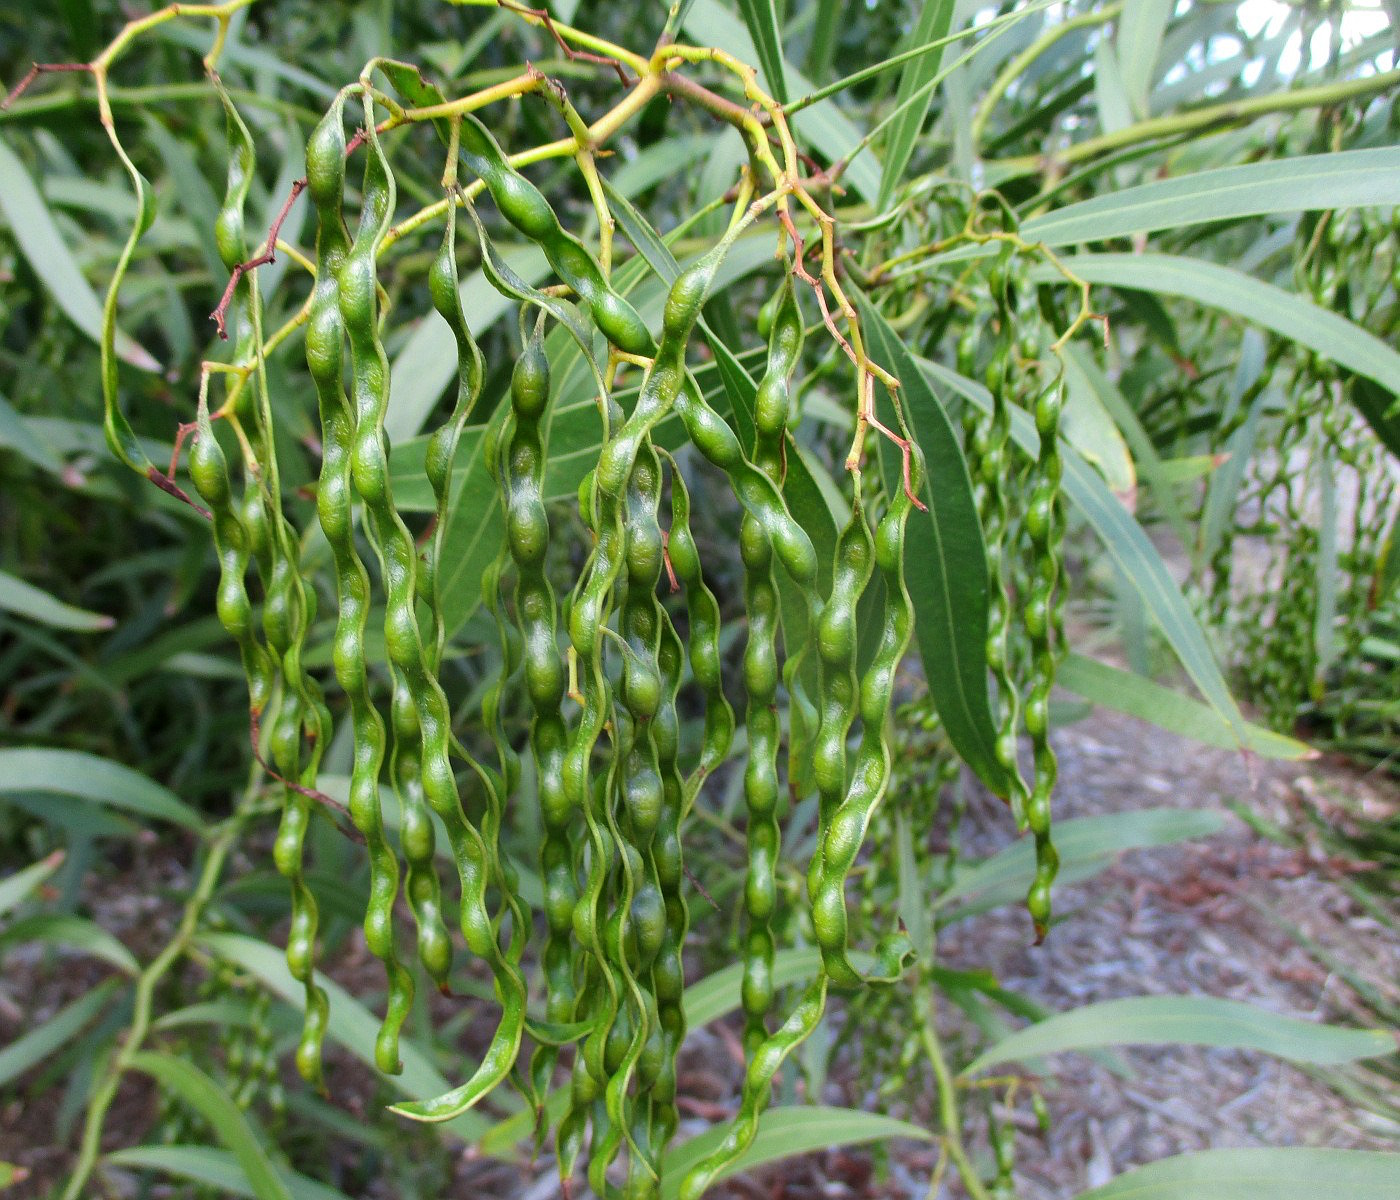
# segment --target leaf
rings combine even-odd
[[[1136,588],[1187,672],[1209,704],[1238,732],[1244,723],[1199,623],[1153,544],[1137,522],[1108,489],[1102,478],[1070,446],[1062,446],[1065,494],[1093,528],[1123,577]],[[925,375],[948,384],[986,412],[991,410],[991,396],[983,386],[937,364],[919,358],[918,364]],[[1033,458],[1038,451],[1038,439],[1031,416],[1019,407],[1011,408],[1011,438]]]
[[[1215,811],[1178,808],[1152,808],[1059,821],[1055,827],[1055,844],[1061,858],[1057,885],[1065,885],[1093,876],[1107,867],[1122,851],[1155,847],[1212,835],[1225,828],[1226,816]],[[932,904],[935,911],[952,905],[967,906],[974,904],[980,912],[1004,903],[1020,901],[1035,874],[1034,851],[1030,842],[1023,840],[1011,844],[992,857],[956,875],[953,884]]]
[[[103,318],[101,305],[59,232],[47,206],[20,159],[0,137],[0,208],[7,220],[17,245],[34,272],[60,309],[94,342],[101,343]],[[118,357],[141,370],[159,372],[160,364],[150,353],[124,333],[117,331],[114,349]]]
[[[140,965],[124,944],[111,933],[90,919],[66,913],[39,913],[14,922],[0,932],[0,952],[9,945],[39,942],[65,947],[107,962],[128,975],[135,976],[140,972]]]
[[[1289,1147],[1210,1150],[1170,1157],[1124,1173],[1107,1184],[1079,1194],[1076,1200],[1261,1200],[1314,1200],[1323,1195],[1348,1200],[1389,1200],[1400,1192],[1400,1153]]]
[[[1167,731],[1222,750],[1241,748],[1233,729],[1214,709],[1142,676],[1072,652],[1061,663],[1056,676],[1056,684],[1103,707],[1136,717]],[[1267,759],[1299,760],[1316,757],[1316,752],[1303,742],[1246,722],[1244,748]]]
[[[1024,238],[1051,246],[1098,241],[1201,223],[1274,213],[1400,203],[1400,147],[1388,147],[1299,156],[1200,172],[1104,193],[1026,220],[1019,230]]]
[[[1110,488],[1119,495],[1132,494],[1138,481],[1134,460],[1138,447],[1134,442],[1134,453],[1130,454],[1125,437],[1126,429],[1120,432],[1122,413],[1112,401],[1122,399],[1121,394],[1083,347],[1071,344],[1064,348],[1066,400],[1062,423],[1063,437],[1103,474]],[[1158,457],[1149,439],[1146,445],[1155,463]],[[1123,407],[1135,423],[1136,418],[1123,400]]]
[[[43,748],[24,747],[0,751],[0,794],[35,792],[68,795],[149,817],[166,820],[200,833],[205,827],[204,819],[167,789],[128,767],[85,752]]]
[[[973,493],[959,439],[932,387],[899,337],[872,305],[857,293],[856,299],[874,358],[888,365],[900,382],[900,398],[912,434],[925,459],[925,478],[920,492],[929,512],[911,512],[905,538],[905,578],[915,614],[915,635],[932,698],[955,749],[991,791],[1006,797],[1012,783],[995,755],[996,729],[990,709],[986,652],[989,595],[985,548]]]
[[[1351,394],[1353,403],[1381,442],[1395,456],[1400,458],[1400,412],[1395,404],[1394,399],[1385,389],[1367,379],[1356,379]]]
[[[36,890],[63,862],[66,853],[61,849],[53,852],[44,858],[0,880],[0,917],[9,912]]]
[[[738,0],[738,5],[756,49],[758,60],[772,96],[783,105],[789,100],[782,52],[780,24],[773,0]]]
[[[188,1061],[152,1051],[141,1051],[131,1057],[131,1067],[150,1075],[200,1113],[234,1157],[258,1200],[291,1200],[291,1194],[274,1166],[249,1119],[233,1100],[205,1073]]]
[[[1299,296],[1225,266],[1181,256],[1151,253],[1141,254],[1078,254],[1061,260],[1068,269],[1087,282],[1175,295],[1227,311],[1271,330],[1302,345],[1393,392],[1400,390],[1400,353],[1350,321]],[[1055,270],[1035,267],[1031,276],[1041,282],[1060,278]]]
[[[229,933],[207,933],[197,940],[212,953],[250,972],[298,1012],[305,1007],[304,985],[293,979],[281,951],[267,943],[245,935]],[[327,1035],[376,1072],[373,1051],[380,1021],[337,983],[317,973],[315,982],[326,990],[331,1005]],[[451,1090],[451,1084],[433,1066],[425,1054],[410,1042],[401,1043],[402,1072],[395,1076],[376,1076],[394,1089],[412,1098],[439,1095]],[[475,1141],[488,1127],[488,1122],[477,1113],[468,1112],[444,1126],[466,1141]]]
[[[59,1011],[42,1024],[0,1049],[0,1088],[4,1087],[54,1052],[74,1040],[80,1033],[109,1003],[118,981],[110,979],[102,982]]]
[[[933,1134],[918,1125],[877,1114],[853,1109],[815,1106],[773,1108],[760,1116],[756,1135],[748,1149],[714,1178],[716,1182],[765,1164],[836,1146],[859,1144],[899,1137],[923,1141],[933,1141]],[[661,1185],[661,1200],[677,1200],[684,1175],[718,1146],[729,1130],[719,1125],[672,1149],[665,1157]]]
[[[106,1154],[104,1161],[109,1165],[137,1170],[149,1170],[208,1185],[223,1194],[262,1200],[262,1194],[256,1190],[233,1153],[213,1147],[194,1145],[150,1145],[126,1148]],[[274,1163],[273,1169],[292,1200],[347,1200],[343,1192]]]
[[[909,60],[901,70],[896,96],[896,105],[908,105],[891,125],[884,141],[885,159],[876,207],[877,211],[884,211],[893,195],[895,188],[901,183],[926,119],[935,92],[928,90],[920,103],[913,97],[938,74],[942,58],[942,48]],[[947,36],[956,6],[956,0],[924,0],[917,23],[907,40],[909,48],[934,42]]]
[[[61,478],[65,476],[65,465],[45,439],[35,432],[31,421],[16,410],[4,397],[0,395],[0,446],[11,449],[34,465]]]
[[[1147,117],[1147,97],[1153,81],[1164,32],[1175,6],[1175,0],[1136,0],[1124,5],[1119,19],[1116,39],[1117,60],[1134,114],[1140,120]]]
[[[1335,1065],[1396,1052],[1396,1039],[1390,1032],[1332,1026],[1278,1014],[1253,1004],[1207,996],[1156,995],[1126,998],[1085,1005],[1023,1028],[979,1055],[963,1072],[967,1076],[1003,1063],[1044,1057],[1051,1054],[1120,1045],[1194,1045],[1265,1052],[1294,1062]]]
[[[78,631],[109,630],[115,623],[114,618],[69,605],[48,593],[7,572],[0,571],[0,609],[51,627]]]

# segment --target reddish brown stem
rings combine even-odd
[[[207,520],[212,520],[212,514],[196,502],[170,478],[152,465],[147,468],[146,472],[147,478],[162,490],[189,506]]]
[[[92,68],[89,63],[39,63],[35,62],[25,75],[8,93],[0,104],[0,111],[4,111],[29,88],[41,74],[50,73],[79,72],[91,72]]]
[[[294,792],[318,803],[330,813],[335,824],[351,839],[363,844],[364,839],[357,829],[346,825],[343,819],[347,814],[345,806],[325,793],[304,786],[287,778],[275,769],[263,756],[259,748],[260,732],[260,712],[250,707],[249,717],[250,743],[255,760],[268,775]]]
[[[288,195],[270,228],[262,253],[234,267],[222,298],[210,317],[216,324],[219,336],[222,340],[227,340],[226,319],[227,310],[233,299],[238,284],[245,274],[257,267],[275,262],[275,248],[280,229],[296,199],[307,186],[307,179],[303,177],[293,182]]]
[[[610,68],[616,71],[624,87],[630,87],[633,82],[629,77],[621,63],[605,56],[578,50],[570,46],[559,33],[548,11],[542,8],[534,8],[514,3],[509,0],[497,0],[497,4],[503,9],[540,20],[567,59],[574,61],[583,61]]]

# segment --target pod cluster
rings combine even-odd
[[[241,279],[230,314],[255,381],[220,412],[243,457],[237,474],[203,395],[190,473],[211,514],[220,565],[219,616],[242,651],[257,749],[285,793],[274,859],[293,890],[287,962],[306,991],[307,1024],[296,1055],[302,1074],[316,1081],[328,1006],[315,976],[317,911],[302,862],[309,822],[320,808],[350,825],[364,845],[370,878],[363,936],[385,972],[385,1000],[374,1060],[383,1073],[401,1070],[400,1042],[420,978],[454,995],[467,958],[488,972],[496,1006],[486,1050],[465,1080],[444,1095],[399,1102],[393,1110],[416,1121],[450,1122],[507,1080],[522,1092],[567,1181],[582,1171],[595,1195],[658,1196],[664,1154],[679,1124],[677,1058],[685,1036],[685,953],[690,925],[687,829],[707,781],[733,772],[742,792],[745,865],[738,927],[745,1072],[739,1109],[716,1148],[687,1174],[679,1194],[694,1200],[751,1144],[782,1063],[820,1022],[830,988],[862,989],[903,979],[916,951],[905,932],[876,938],[873,955],[856,953],[851,898],[866,850],[886,855],[894,830],[931,821],[951,757],[940,758],[939,783],[890,809],[894,715],[914,615],[905,580],[905,536],[924,478],[916,446],[903,479],[887,485],[852,469],[850,511],[826,565],[788,502],[796,388],[808,335],[800,292],[813,285],[796,244],[760,320],[766,349],[746,423],[726,419],[697,382],[690,359],[703,309],[738,232],[789,195],[743,190],[727,233],[672,278],[654,333],[596,255],[470,112],[456,109],[436,121],[447,147],[443,238],[427,272],[427,291],[455,346],[456,380],[444,417],[425,445],[432,518],[419,527],[396,495],[389,468],[389,372],[380,256],[398,235],[398,192],[383,138],[403,110],[371,84],[369,74],[340,93],[307,142],[307,189],[315,221],[314,284],[304,312],[306,359],[317,402],[321,456],[313,529],[298,535],[282,502],[256,280]],[[1041,455],[1022,471],[1036,511],[1023,520],[1036,571],[1029,615],[1033,681],[1024,711],[1035,759],[1034,781],[1013,798],[1038,840],[1037,925],[1048,919],[1049,799],[1055,767],[1045,722],[1063,595],[1056,386],[1036,402]],[[457,447],[472,422],[493,497],[478,519],[500,536],[500,554],[471,582],[499,641],[469,723],[448,698],[448,527],[457,503]],[[968,429],[996,595],[988,646],[1004,721],[998,751],[1013,774],[1020,709],[1008,639],[1012,605],[999,559],[1015,539],[1005,501],[1014,356],[1010,284],[997,291],[1001,328],[987,373],[995,407]],[[724,609],[701,561],[686,474],[711,467],[727,482],[736,509],[743,647],[726,679]],[[349,797],[343,811],[316,789],[333,718],[304,654],[315,611],[308,555],[328,556],[335,585],[331,664],[350,751]],[[577,394],[578,366],[597,392],[598,444],[571,505],[554,496],[550,442],[565,386]],[[508,371],[489,371],[464,307],[460,261],[477,250],[484,280],[517,309],[519,336]],[[218,244],[230,269],[247,260],[242,211],[253,169],[251,138],[230,107],[233,162]],[[534,287],[512,271],[474,205],[481,194],[548,262],[551,282]],[[813,978],[786,999],[773,978],[777,942],[794,930],[821,958]],[[451,109],[408,67],[377,64],[409,103]],[[535,846],[540,910],[532,911],[515,853],[523,830]],[[822,323],[856,362],[860,405],[876,378],[823,304]],[[504,384],[490,411],[475,411],[494,379]],[[347,102],[363,115],[347,138]],[[812,847],[797,864],[783,843]],[[464,214],[477,237],[457,240]],[[740,709],[744,752],[733,754]]]

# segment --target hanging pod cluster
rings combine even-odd
[[[445,1095],[396,1103],[394,1111],[422,1122],[449,1121],[509,1080],[551,1129],[563,1179],[583,1169],[596,1195],[655,1196],[677,1120],[677,1059],[684,1037],[688,825],[702,788],[717,772],[741,771],[746,824],[741,942],[745,1069],[740,1107],[719,1145],[684,1178],[679,1194],[694,1200],[751,1144],[781,1064],[822,1019],[829,987],[857,988],[900,980],[914,955],[902,931],[878,938],[873,955],[853,954],[847,891],[892,781],[892,713],[914,616],[905,580],[905,535],[926,484],[893,377],[867,356],[857,313],[841,286],[834,219],[816,201],[783,113],[747,67],[716,50],[664,44],[650,60],[625,56],[638,77],[614,112],[586,126],[558,84],[531,68],[510,83],[452,102],[407,65],[378,59],[338,94],[306,144],[306,186],[315,225],[311,294],[285,326],[267,335],[255,268],[278,248],[276,225],[260,258],[243,233],[255,167],[252,137],[221,85],[232,156],[217,245],[233,280],[218,315],[233,335],[233,361],[205,364],[188,472],[210,515],[219,564],[218,617],[239,646],[248,682],[253,749],[284,797],[274,859],[292,887],[288,964],[305,991],[306,1022],[295,1057],[302,1075],[317,1083],[329,1007],[315,974],[318,913],[303,863],[308,825],[322,811],[364,843],[370,877],[363,933],[388,985],[374,1061],[394,1074],[420,971],[448,995],[464,949],[490,973],[498,1011],[490,1041],[470,1077]],[[739,129],[749,150],[725,231],[672,278],[655,333],[612,279],[612,218],[594,158],[603,139],[659,94],[692,101]],[[444,229],[425,284],[456,345],[456,384],[424,458],[435,511],[418,535],[396,496],[389,465],[386,255],[394,242],[436,220]],[[1039,566],[1026,603],[1034,677],[1024,710],[1035,753],[1035,782],[1011,797],[1035,833],[1040,870],[1030,907],[1043,933],[1055,863],[1048,818],[1055,766],[1046,731],[1062,585],[1056,383],[1033,402],[1041,443],[1024,524]],[[501,524],[501,554],[480,574],[481,602],[499,636],[499,664],[467,733],[445,684],[449,521],[457,512],[456,451],[468,422],[480,426],[479,456]],[[828,570],[787,502],[796,380],[810,339],[826,339],[854,368],[854,440],[846,462],[852,503]],[[763,221],[777,233],[776,284],[759,320],[767,351],[749,414],[731,424],[698,384],[689,361],[703,307],[734,244]],[[581,240],[474,113],[493,99],[541,95],[573,135],[523,156],[572,156],[599,217],[597,249]],[[268,355],[300,329],[315,399],[321,455],[313,524],[298,530],[280,479]],[[726,480],[737,506],[744,623],[740,667],[726,679],[721,610],[693,533],[689,473],[704,462]],[[598,437],[571,513],[549,504],[550,437],[559,396],[557,345],[570,347],[596,394]],[[476,252],[483,279],[517,309],[519,336],[504,397],[476,412],[492,377],[464,309],[461,262]],[[997,402],[990,423],[970,433],[993,566],[1006,526],[997,457],[1006,450],[1010,350],[999,346],[988,376]],[[392,129],[431,123],[446,148],[442,200],[405,216],[386,142]],[[1006,713],[1001,758],[1015,777],[1016,691],[1004,652],[1007,593],[997,575],[988,651]],[[333,573],[332,696],[307,666],[317,556]],[[512,271],[475,205],[487,194],[505,224],[541,252],[553,278],[538,288]],[[821,966],[784,1013],[773,975],[778,938],[791,929],[819,951]],[[794,922],[782,910],[788,820],[810,794],[805,904]],[[337,721],[348,729],[352,769],[344,808],[318,790],[318,773]],[[543,911],[527,905],[508,834],[533,828]],[[712,63],[738,77],[750,109],[682,80],[681,67]],[[903,479],[886,486],[862,471],[872,429],[899,448]],[[896,429],[875,418],[876,387],[887,389]],[[410,947],[395,916],[401,892],[414,930]],[[738,723],[730,698],[741,700],[745,750],[732,752]],[[698,711],[698,738],[682,737],[684,711]],[[563,1097],[545,1101],[566,1069]]]

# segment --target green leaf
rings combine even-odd
[[[1023,1028],[979,1055],[963,1072],[968,1075],[1002,1063],[1043,1057],[1051,1054],[1120,1045],[1195,1045],[1265,1052],[1294,1062],[1335,1065],[1396,1052],[1396,1036],[1385,1031],[1344,1028],[1281,1015],[1252,1004],[1206,996],[1156,995],[1126,998],[1085,1005]]]
[[[0,1088],[4,1087],[54,1052],[70,1043],[109,1003],[118,981],[110,979],[99,984],[78,999],[66,1006],[42,1024],[0,1049]]]
[[[65,465],[45,439],[35,432],[32,422],[13,407],[4,397],[0,395],[0,446],[11,449],[34,465],[61,478],[65,478]]]
[[[63,862],[66,853],[61,849],[53,852],[44,858],[0,880],[0,916],[5,915],[32,894]]]
[[[923,1141],[933,1141],[933,1135],[922,1127],[890,1117],[854,1109],[815,1106],[773,1108],[760,1116],[756,1136],[747,1150],[718,1174],[715,1182],[771,1162],[779,1161],[814,1151],[899,1137]],[[665,1156],[661,1186],[661,1200],[677,1200],[684,1175],[717,1147],[729,1130],[719,1125],[674,1148]]]
[[[1175,0],[1135,0],[1124,5],[1119,19],[1116,41],[1117,59],[1134,114],[1140,120],[1147,117],[1147,98],[1153,79],[1165,29],[1175,6]]]
[[[1228,267],[1186,257],[1162,254],[1104,254],[1078,254],[1061,260],[1068,269],[1087,282],[1175,295],[1227,311],[1271,330],[1302,345],[1393,392],[1400,390],[1400,353],[1350,321],[1299,296]],[[1062,278],[1055,270],[1037,266],[1031,273],[1039,282]]]
[[[205,823],[201,816],[167,789],[128,767],[84,752],[26,747],[0,751],[0,793],[54,793],[78,797],[92,802],[154,818],[167,820],[191,830],[203,831]]]
[[[1389,1200],[1400,1192],[1400,1154],[1379,1152],[1289,1147],[1209,1150],[1163,1159],[1122,1174],[1105,1185],[1079,1194],[1076,1200],[1304,1200],[1325,1196],[1348,1200]]]
[[[1274,213],[1400,203],[1400,147],[1388,147],[1299,156],[1206,171],[1104,193],[1029,219],[1020,227],[1023,238],[1052,246],[1098,241],[1201,223]]]
[[[248,971],[291,1006],[301,1012],[306,1001],[303,985],[292,977],[281,951],[265,942],[241,934],[211,933],[202,935],[198,941],[212,953]],[[373,1052],[380,1021],[337,983],[317,973],[316,982],[326,990],[331,1005],[327,1035],[367,1066],[376,1071]],[[433,1066],[425,1054],[407,1040],[401,1046],[402,1072],[395,1076],[377,1076],[387,1084],[413,1099],[450,1092],[452,1085]],[[470,1112],[443,1126],[468,1142],[477,1139],[488,1127],[488,1122],[478,1114]]]
[[[1352,390],[1352,401],[1378,438],[1394,456],[1400,457],[1400,407],[1395,404],[1394,398],[1383,388],[1367,379],[1357,379]],[[1392,383],[1391,390],[1395,390]]]
[[[1059,821],[1055,827],[1055,844],[1061,858],[1057,885],[1066,885],[1089,878],[1107,868],[1122,851],[1160,846],[1213,835],[1226,827],[1226,816],[1216,811],[1176,808],[1152,808]],[[951,886],[933,903],[935,911],[953,905],[983,911],[1001,904],[1021,901],[1035,874],[1033,845],[1024,839],[1011,844],[992,857],[957,874]]]
[[[1135,519],[1111,493],[1102,479],[1071,446],[1062,446],[1065,493],[1095,531],[1118,570],[1136,588],[1172,648],[1208,703],[1238,732],[1244,724],[1201,626],[1155,547]],[[986,412],[991,410],[991,396],[983,386],[937,364],[919,358],[918,363],[924,374],[948,384]],[[1038,439],[1031,416],[1019,407],[1011,408],[1011,438],[1033,458],[1038,452]]]
[[[1066,401],[1062,423],[1063,436],[1089,462],[1100,470],[1111,489],[1120,496],[1132,493],[1138,483],[1134,460],[1140,446],[1134,441],[1132,454],[1125,439],[1129,428],[1122,423],[1123,416],[1129,417],[1139,431],[1141,427],[1121,394],[1083,347],[1071,344],[1064,347]],[[1139,463],[1158,462],[1155,449],[1147,439],[1145,445],[1151,456],[1150,460],[1139,458]]]
[[[116,623],[112,617],[82,609],[68,604],[22,579],[0,570],[0,611],[8,612],[51,627],[78,631],[109,630]]]
[[[104,1160],[108,1165],[136,1170],[153,1171],[207,1185],[224,1194],[261,1200],[264,1194],[257,1191],[233,1153],[213,1147],[194,1145],[152,1145],[126,1148],[109,1153]],[[274,1163],[273,1169],[292,1200],[347,1200],[343,1192]]]
[[[1056,676],[1056,684],[1101,706],[1139,718],[1170,732],[1221,749],[1241,748],[1233,728],[1214,709],[1133,672],[1125,671],[1094,659],[1071,653],[1062,662]],[[1269,759],[1298,760],[1316,757],[1316,752],[1303,742],[1247,722],[1243,748]]]
[[[47,206],[20,159],[0,137],[0,208],[9,224],[17,246],[57,305],[83,333],[100,344],[102,337],[102,306],[61,236]],[[118,357],[141,370],[159,372],[160,364],[150,353],[125,334],[117,330],[114,348]]]
[[[738,5],[757,52],[758,60],[772,96],[782,104],[789,100],[782,52],[780,24],[773,0],[738,0]]]
[[[136,976],[140,969],[139,963],[119,939],[90,919],[64,913],[39,913],[13,923],[0,932],[0,951],[12,944],[39,942],[65,947],[107,962],[128,975]]]
[[[157,1052],[143,1051],[132,1056],[131,1067],[150,1075],[200,1113],[232,1154],[258,1200],[291,1200],[291,1195],[248,1118],[233,1100],[206,1074],[190,1062]]]
[[[902,182],[919,136],[922,131],[934,93],[932,89],[926,90],[921,101],[914,99],[938,73],[942,59],[942,48],[906,62],[901,72],[896,95],[896,105],[907,105],[890,126],[884,142],[885,159],[876,208],[881,212],[887,207],[896,187]],[[907,39],[907,49],[934,42],[947,36],[956,5],[956,0],[924,0],[915,28]]]
[[[872,305],[857,293],[856,299],[873,357],[887,365],[900,381],[900,398],[910,430],[923,455],[926,470],[921,492],[928,513],[911,512],[904,545],[906,578],[915,616],[915,634],[932,698],[954,747],[988,788],[1002,797],[1009,794],[1010,780],[995,754],[996,728],[990,709],[986,649],[989,596],[985,546],[960,441],[933,389],[900,338]]]

